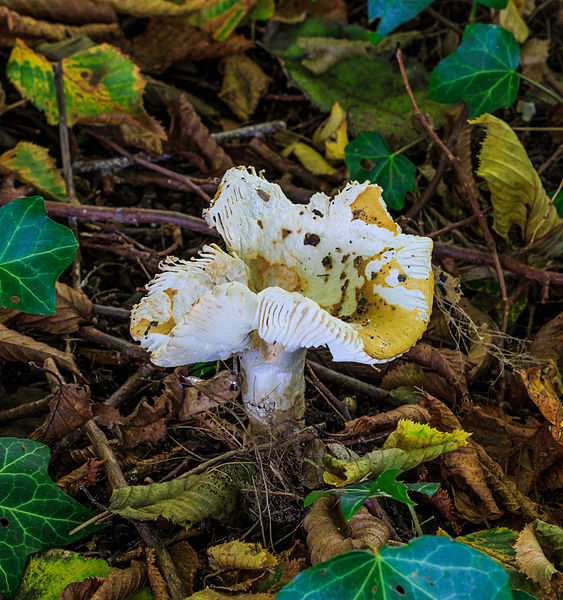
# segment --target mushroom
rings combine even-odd
[[[377,184],[351,182],[332,199],[322,193],[314,194],[307,205],[294,205],[276,184],[268,182],[252,168],[239,167],[228,170],[209,209],[204,210],[204,217],[223,237],[228,253],[213,245],[203,247],[200,258],[186,261],[168,257],[161,267],[162,271],[148,286],[148,293],[132,311],[131,334],[150,352],[153,364],[169,367],[238,356],[242,380],[242,399],[252,427],[267,431],[297,427],[304,415],[304,365],[307,348],[327,346],[335,361],[371,364],[388,362],[408,350],[422,335],[430,316],[433,291],[431,264],[432,241],[428,238],[403,234],[389,215]]]

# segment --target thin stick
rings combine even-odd
[[[480,208],[472,188],[466,177],[462,167],[457,159],[437,135],[420,111],[413,94],[407,77],[403,61],[401,50],[397,49],[396,56],[404,84],[415,113],[416,117],[427,131],[434,141],[442,150],[451,162],[454,168],[472,209],[479,220],[487,246],[493,257],[495,267],[502,295],[503,309],[502,331],[506,332],[508,323],[509,301],[503,272],[495,242],[493,237],[489,229],[487,221]]]
[[[426,234],[425,233],[426,237],[434,238],[465,226],[479,219],[477,215],[471,215],[471,216],[459,221],[450,224],[438,230]],[[488,214],[492,211],[492,207],[487,207],[483,212],[484,215]]]

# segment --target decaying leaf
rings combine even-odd
[[[325,455],[324,462],[326,468],[324,479],[326,483],[339,487],[359,480],[368,475],[377,476],[387,469],[396,468],[407,470],[421,463],[434,459],[443,454],[466,444],[469,434],[459,429],[450,433],[441,432],[426,425],[403,419],[398,422],[396,430],[390,434],[382,448],[373,451],[356,460],[348,461],[337,459],[329,455]]]
[[[337,101],[332,108],[330,115],[316,130],[313,135],[312,140],[313,144],[319,149],[324,149],[326,158],[333,160],[344,160],[345,154],[344,150],[348,143],[347,126],[346,114]]]
[[[276,4],[276,11],[273,19],[288,23],[296,23],[304,20],[307,14],[311,14],[319,17],[343,21],[347,21],[347,8],[345,0],[279,0]]]
[[[183,583],[188,595],[193,594],[193,586],[195,575],[199,567],[199,559],[197,553],[187,541],[184,540],[173,545],[168,548],[170,554],[177,568],[179,576]]]
[[[530,397],[545,418],[552,426],[551,431],[554,439],[561,444],[563,444],[563,406],[554,387],[552,380],[556,373],[555,369],[549,367],[545,369],[531,368],[526,371],[520,370],[516,371],[522,379]]]
[[[78,373],[78,369],[71,354],[54,348],[44,343],[10,329],[0,323],[0,358],[11,361],[18,361],[26,363],[32,361],[38,364],[42,364],[45,359],[50,357],[54,359],[58,366],[74,373]]]
[[[155,558],[155,548],[146,548],[145,551],[147,571],[150,587],[155,600],[170,600],[170,596],[168,592],[167,585],[157,566]]]
[[[181,16],[188,15],[198,10],[206,4],[206,0],[183,0],[181,4],[173,2],[169,0],[107,0],[115,9],[119,13],[124,13],[141,18],[145,18],[155,16]]]
[[[561,592],[563,585],[563,578],[552,563],[548,560],[543,551],[534,532],[533,523],[528,523],[520,533],[514,546],[516,553],[516,561],[521,571],[525,573],[533,581],[539,583],[545,590],[550,590],[552,583],[556,585]]]
[[[301,60],[301,64],[316,75],[320,75],[324,73],[333,66],[344,60],[351,58],[366,56],[375,51],[375,48],[370,41],[341,39],[320,37],[303,37],[298,40],[299,49],[307,56]]]
[[[144,586],[147,579],[147,569],[144,563],[133,560],[130,567],[125,569],[112,569],[106,578],[91,577],[83,581],[69,584],[59,596],[59,600],[82,600],[87,597],[90,600],[121,600],[129,597]]]
[[[332,175],[338,171],[324,159],[322,155],[308,145],[302,142],[294,142],[289,145],[281,152],[282,156],[287,157],[293,153],[306,169],[310,172],[316,175]]]
[[[339,554],[353,550],[369,548],[379,549],[386,543],[390,536],[389,528],[383,521],[371,515],[365,507],[360,508],[348,522],[344,520],[339,507],[339,502],[330,496],[325,496],[318,499],[314,504],[304,520],[303,525],[307,533],[307,543],[310,553],[312,565],[327,560]]]
[[[232,166],[232,160],[210,135],[209,130],[203,123],[185,94],[180,92],[170,103],[169,110],[171,118],[170,131],[168,142],[175,152],[192,160],[201,170],[215,170],[224,171]]]
[[[37,192],[60,201],[66,201],[66,193],[64,181],[58,170],[54,159],[46,148],[30,142],[21,141],[14,148],[0,155],[0,172],[7,174],[14,172],[19,180],[33,187]]]
[[[530,352],[533,357],[542,360],[547,360],[552,359],[556,363],[563,360],[563,311],[557,315],[557,316],[546,323],[538,332],[535,336],[530,347]],[[561,366],[563,367],[563,361]]]
[[[65,493],[73,497],[77,495],[80,487],[87,488],[91,487],[97,483],[98,477],[102,466],[106,460],[99,460],[92,458],[82,465],[66,475],[62,477],[55,482],[58,487],[62,489]]]
[[[145,443],[156,443],[166,435],[166,423],[164,410],[150,406],[147,402],[144,401],[137,405],[133,412],[123,420],[123,424],[118,427],[123,441],[122,446],[127,449],[134,448],[140,444]]]
[[[221,62],[221,68],[223,72],[223,79],[219,97],[228,104],[235,115],[242,121],[247,121],[256,109],[260,100],[267,90],[271,81],[258,64],[244,54],[238,54],[223,58]]]
[[[248,484],[251,468],[240,464],[228,464],[207,471],[201,475],[143,486],[133,486],[113,490],[109,510],[126,518],[145,520],[155,520],[160,516],[180,525],[190,526],[207,517],[224,518],[234,509],[238,498],[239,489]]]
[[[506,8],[499,11],[499,25],[504,28],[512,32],[517,41],[521,44],[528,38],[529,30],[521,15],[519,10],[514,0],[509,0]]]
[[[56,296],[56,310],[53,314],[41,315],[22,313],[18,314],[16,318],[18,325],[25,327],[33,327],[54,334],[68,334],[76,332],[81,324],[87,321],[92,316],[92,303],[87,296],[82,290],[77,290],[61,282],[56,282],[55,286]]]
[[[62,439],[76,430],[93,417],[90,399],[90,391],[88,387],[79,386],[75,384],[62,384],[59,393],[55,394],[49,405],[50,411],[44,423],[29,436],[31,439],[48,444]]]
[[[5,6],[0,6],[0,39],[3,45],[12,45],[18,41],[24,39],[32,45],[43,41],[61,41],[76,36],[86,36],[96,41],[102,42],[116,40],[122,37],[121,29],[117,23],[89,23],[82,25],[70,25],[46,21],[23,15]]]
[[[275,566],[278,562],[276,557],[258,543],[248,543],[237,540],[209,547],[207,551],[210,561],[210,565],[217,569],[262,569]]]
[[[511,227],[516,224],[522,232],[522,239],[527,243],[540,238],[555,227],[563,223],[545,190],[537,173],[529,159],[523,146],[509,125],[500,119],[488,113],[470,122],[474,124],[484,124],[487,130],[480,153],[480,165],[477,173],[487,181],[490,190],[494,213],[494,228],[501,235],[507,239]],[[542,257],[560,255],[563,250],[563,235],[559,234],[534,250],[534,256],[544,255]]]
[[[274,600],[275,595],[267,593],[260,593],[252,594],[254,593],[230,594],[219,592],[210,588],[205,588],[204,590],[197,592],[185,600]]]
[[[395,428],[401,419],[407,419],[419,423],[429,423],[430,417],[428,411],[418,404],[407,404],[397,408],[371,416],[363,416],[346,423],[346,431],[347,435],[361,435],[370,432],[387,431]]]
[[[185,420],[196,414],[207,411],[220,405],[235,400],[240,393],[240,385],[236,376],[230,371],[222,371],[210,379],[206,380],[195,377],[187,377],[183,387],[182,404],[178,413],[179,420]]]
[[[541,81],[545,73],[548,69],[547,62],[551,41],[548,39],[544,40],[536,38],[529,38],[523,45],[521,49],[521,63],[524,75],[536,81]]]
[[[72,127],[76,122],[117,126],[123,135],[134,136],[143,148],[152,145],[154,150],[165,137],[165,133],[161,125],[146,113],[142,101],[142,95],[146,82],[141,76],[139,69],[130,59],[107,43],[88,48],[62,60],[64,76],[63,81],[68,125]],[[7,68],[8,77],[22,95],[30,100],[45,113],[48,124],[56,125],[59,120],[52,66],[47,59],[31,50],[22,42],[18,41],[11,54]]]

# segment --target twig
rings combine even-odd
[[[45,206],[49,216],[73,216],[80,220],[113,222],[129,224],[152,223],[177,225],[184,229],[215,237],[220,237],[216,229],[211,229],[203,219],[174,211],[133,208],[83,205],[79,206],[68,203],[46,201]],[[5,204],[10,200],[0,200],[0,205]]]
[[[287,126],[286,122],[282,120],[275,120],[277,121],[272,121],[255,124],[242,127],[228,131],[209,134],[211,138],[215,139],[217,143],[224,143],[234,138],[249,137],[256,137],[265,133],[273,133],[279,131],[285,130]]]
[[[55,394],[50,394],[47,396],[35,401],[25,403],[12,408],[0,411],[0,425],[16,420],[24,418],[40,416],[49,412],[49,404],[55,396]]]
[[[420,111],[417,104],[409,84],[404,65],[401,50],[397,49],[396,55],[404,84],[415,113],[416,117],[427,131],[434,141],[448,157],[454,168],[472,209],[479,220],[487,246],[492,255],[502,295],[503,309],[502,331],[506,332],[508,323],[509,301],[503,272],[495,242],[488,226],[487,221],[480,208],[472,188],[466,177],[464,172],[458,160],[451,152],[437,135]]]
[[[540,166],[537,170],[538,175],[540,175],[555,161],[557,161],[563,152],[563,144],[560,144],[556,151]]]
[[[168,551],[156,534],[152,526],[142,521],[131,520],[143,540],[148,546],[155,549],[156,556],[160,569],[166,580],[173,600],[182,600],[188,595]],[[94,447],[99,458],[105,460],[104,469],[113,488],[121,488],[126,487],[127,483],[113,451],[109,445],[106,436],[92,420],[81,427]]]
[[[127,400],[142,386],[146,379],[156,371],[155,367],[149,363],[145,363],[132,375],[106,400],[106,404],[116,407],[120,406]]]
[[[461,37],[463,34],[463,30],[457,25],[453,22],[448,19],[430,6],[426,8],[426,12],[434,18],[439,21],[451,30],[453,31]]]
[[[327,387],[318,377],[310,364],[306,364],[311,376],[309,380],[312,384],[328,403],[342,419],[345,422],[350,421],[352,418],[346,405],[331,392]],[[331,403],[335,404],[333,407]]]
[[[130,318],[131,310],[117,307],[101,305],[99,304],[93,304],[93,313],[101,316],[105,316],[127,320]]]
[[[477,215],[471,215],[471,216],[459,221],[450,224],[438,230],[424,234],[428,237],[432,239],[445,234],[451,231],[458,229],[475,221],[479,219]],[[483,211],[483,215],[486,215],[493,211],[492,207],[488,207]]]
[[[125,357],[129,357],[135,360],[140,360],[144,363],[148,362],[148,353],[140,347],[127,341],[98,330],[91,326],[84,326],[79,328],[78,334],[83,338],[109,348],[116,349],[125,355]]]
[[[521,263],[506,255],[499,255],[499,259],[502,267],[508,271],[535,281],[543,285],[563,285],[563,273],[543,270],[532,266]],[[472,264],[495,266],[495,258],[489,253],[471,249],[463,248],[449,244],[443,243],[435,243],[433,252],[435,257],[446,257],[465,261]]]

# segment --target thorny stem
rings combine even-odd
[[[516,72],[518,76],[529,84],[539,89],[557,101],[558,103],[563,104],[563,98],[553,90],[548,88],[519,72]]]
[[[478,217],[487,246],[493,257],[495,267],[502,295],[503,309],[502,331],[506,332],[508,324],[509,302],[506,285],[503,272],[495,242],[488,226],[487,221],[480,208],[472,188],[458,160],[451,152],[444,143],[437,135],[420,111],[413,94],[408,80],[403,62],[402,54],[400,49],[397,49],[396,56],[404,84],[415,113],[416,117],[428,132],[434,141],[442,150],[446,154],[455,170],[458,178],[465,191],[467,198],[474,213]]]

